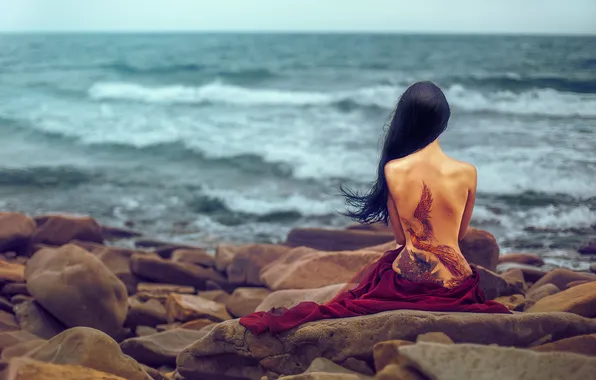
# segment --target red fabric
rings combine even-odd
[[[256,312],[240,319],[239,323],[255,334],[260,334],[269,331],[276,333],[282,332],[308,322],[325,319],[363,316],[391,310],[408,309],[430,311],[442,311],[488,313],[512,313],[503,305],[493,301],[486,301],[483,292],[479,286],[479,275],[473,267],[473,274],[458,286],[450,289],[430,282],[412,282],[402,278],[393,270],[392,264],[401,250],[393,250],[387,252],[378,260],[361,271],[358,276],[330,301],[324,304],[318,304],[314,302],[303,302],[291,308],[274,308],[268,312]]]

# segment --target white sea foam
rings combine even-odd
[[[181,103],[185,104],[218,103],[245,106],[273,105],[278,106],[327,106],[341,102],[348,101],[361,106],[373,106],[391,109],[405,87],[381,85],[337,92],[293,91],[270,89],[253,89],[217,82],[196,87],[179,85],[173,86],[149,87],[133,83],[109,82],[100,82],[93,85],[88,92],[90,97],[96,100],[125,100],[141,102],[169,104]],[[446,96],[453,107],[465,112],[491,112],[522,115],[528,115],[596,117],[596,97],[592,94],[580,94],[559,92],[551,89],[534,90],[518,93],[503,91],[485,93],[469,89],[459,85],[454,85],[445,89]]]

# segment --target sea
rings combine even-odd
[[[292,227],[344,227],[353,223],[339,213],[346,207],[338,192],[340,184],[363,190],[374,179],[382,137],[399,96],[414,81],[431,80],[443,89],[452,109],[452,118],[441,142],[449,156],[475,164],[479,172],[478,193],[472,224],[495,234],[503,252],[529,252],[541,254],[549,264],[585,270],[594,257],[577,254],[578,245],[596,236],[596,37],[367,34],[192,34],[0,34],[0,210],[22,211],[34,215],[52,212],[90,214],[104,224],[133,227],[153,237],[213,246],[220,242],[280,242]]]

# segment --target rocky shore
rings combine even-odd
[[[255,336],[239,325],[237,317],[273,307],[290,307],[304,300],[327,301],[364,266],[372,262],[394,246],[392,232],[381,226],[353,226],[344,230],[294,229],[283,244],[219,245],[214,253],[197,246],[152,240],[135,231],[103,226],[88,216],[50,215],[33,218],[17,213],[0,213],[0,379],[20,380],[53,379],[260,379],[329,380],[522,379],[590,379],[596,372],[596,274],[560,268],[545,270],[540,256],[524,253],[500,255],[498,244],[490,233],[472,228],[460,245],[462,252],[481,274],[481,285],[488,299],[499,301],[515,312],[510,315],[432,312],[397,310],[361,317],[312,322],[278,335]],[[593,255],[594,241],[579,250]],[[135,240],[134,249],[121,242]]]

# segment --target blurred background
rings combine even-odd
[[[278,242],[295,226],[342,227],[352,223],[337,213],[345,207],[337,189],[340,183],[364,189],[374,178],[382,133],[398,98],[411,82],[430,79],[443,88],[452,108],[452,118],[442,143],[448,154],[478,166],[479,192],[472,223],[495,234],[503,250],[542,253],[550,262],[585,270],[589,262],[576,253],[577,245],[596,234],[596,7],[594,0],[481,2],[464,0],[387,1],[292,0],[148,1],[2,0],[0,10],[0,209],[37,214],[56,211],[89,214],[106,224],[132,227],[156,237],[213,244],[217,242]]]

